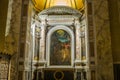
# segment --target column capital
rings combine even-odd
[[[80,26],[80,22],[78,18],[74,20],[74,25],[77,26],[77,25]]]

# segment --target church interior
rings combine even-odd
[[[1,0],[0,3],[0,80],[120,80],[120,22],[120,0]]]

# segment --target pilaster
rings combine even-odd
[[[92,3],[93,1],[93,5],[94,11],[93,9],[94,17],[93,15],[94,23],[95,31],[96,37],[95,35],[96,39],[96,46],[97,62],[97,80],[114,80],[113,77],[113,63],[111,49],[111,43],[110,28],[109,16],[108,12],[109,14],[108,7],[108,0],[93,0]]]

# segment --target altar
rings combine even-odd
[[[87,48],[88,50],[87,43],[87,31],[86,22],[84,17],[85,17],[82,13],[72,8],[64,6],[55,6],[42,11],[36,16],[35,17],[34,22],[33,22],[31,27],[32,31],[32,43],[33,47],[32,50],[34,54],[32,56],[32,67],[34,79],[41,80],[82,80],[82,79],[86,80],[88,76],[88,72],[89,68],[88,63],[88,57]]]

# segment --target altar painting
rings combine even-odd
[[[71,40],[70,35],[64,30],[60,29],[58,30],[57,30],[54,32],[53,33],[51,36],[50,49],[50,65],[71,65]]]

